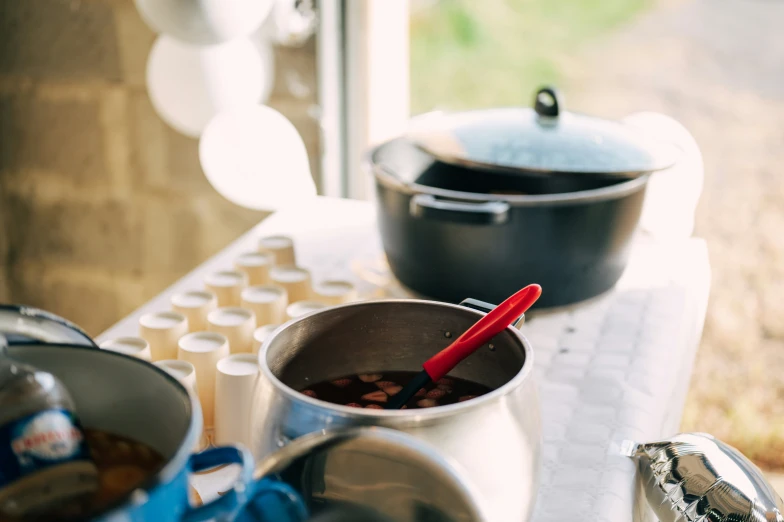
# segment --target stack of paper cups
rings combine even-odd
[[[100,348],[121,353],[142,359],[148,361],[152,360],[150,347],[145,339],[138,337],[120,337],[122,338],[112,339],[101,343]]]
[[[286,290],[278,285],[262,285],[260,286],[252,286],[243,290],[242,295],[242,307],[253,311],[256,317],[256,325],[262,325],[285,322],[285,311],[288,304],[288,299]]]
[[[328,280],[316,285],[313,290],[314,294],[314,299],[327,305],[333,306],[351,302],[357,300],[357,293],[354,285],[350,281],[332,280]]]
[[[184,315],[188,320],[189,330],[193,332],[206,330],[207,326],[207,315],[213,310],[217,308],[217,297],[212,292],[206,291],[190,291],[176,294],[171,299],[171,303],[173,310]]]
[[[178,339],[188,333],[188,322],[185,316],[176,312],[157,312],[143,315],[139,321],[140,326],[139,335],[149,343],[152,360],[177,359]]]
[[[220,360],[217,364],[217,370],[215,404],[215,429],[214,438],[216,445],[234,444],[239,443],[248,447],[252,446],[250,421],[253,398],[258,375],[258,365],[256,359],[252,354],[234,354]]]
[[[306,269],[292,265],[285,265],[283,266],[277,266],[271,269],[270,273],[270,277],[273,283],[283,287],[287,292],[289,303],[310,299],[311,295],[311,279],[309,271]]]
[[[299,301],[291,304],[286,308],[287,319],[290,320],[306,315],[313,312],[327,308],[327,305],[314,301]]]
[[[252,311],[238,307],[223,307],[215,310],[208,315],[208,331],[220,333],[228,339],[230,351],[232,353],[252,353],[253,333],[256,327],[255,315]]]
[[[195,369],[197,382],[199,382],[198,395],[202,407],[204,422],[204,426],[208,428],[214,424],[214,416],[216,369],[217,362],[230,354],[229,343],[226,337],[216,332],[195,332],[182,337],[179,341],[178,359],[192,364]]]
[[[262,238],[259,242],[259,252],[266,253],[271,253],[275,256],[275,265],[296,265],[296,258],[294,250],[293,240],[286,236],[279,235],[275,236],[270,236]]]
[[[274,254],[269,253],[250,252],[240,255],[235,261],[235,269],[245,273],[248,277],[248,284],[252,286],[257,285],[262,285],[270,283],[270,279],[269,272],[274,264],[275,260]]]
[[[239,306],[241,301],[241,293],[248,283],[248,276],[243,272],[231,270],[232,271],[221,271],[208,275],[205,279],[205,285],[207,289],[216,295],[219,307],[232,306]]]
[[[272,334],[279,325],[280,324],[269,324],[262,326],[258,327],[254,332],[253,337],[253,354],[257,355],[260,349],[267,337]]]

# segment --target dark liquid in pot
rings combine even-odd
[[[304,394],[327,402],[360,408],[381,409],[391,396],[395,395],[419,372],[409,371],[391,371],[371,374],[355,374],[328,381],[319,382],[300,391]],[[467,380],[448,376],[435,383],[431,383],[416,394],[403,408],[409,409],[433,407],[465,401],[492,391],[489,387]]]
[[[93,495],[82,499],[71,501],[48,512],[19,520],[6,517],[0,512],[0,522],[27,522],[78,521],[103,510],[129,493],[161,469],[164,463],[164,457],[149,446],[124,437],[97,430],[87,428],[83,432],[99,475],[99,488]]]

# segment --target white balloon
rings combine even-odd
[[[664,239],[687,238],[691,236],[694,230],[696,209],[703,189],[704,179],[704,165],[702,155],[695,138],[680,122],[666,115],[653,112],[638,112],[623,118],[624,123],[636,127],[655,139],[677,145],[684,152],[672,167],[652,174],[647,186],[640,222],[640,227],[650,235]]]
[[[215,44],[247,36],[259,27],[269,15],[274,0],[135,0],[137,9],[145,22],[156,32],[166,34],[184,42],[196,44]]]
[[[262,104],[268,101],[274,87],[275,75],[275,63],[274,50],[270,41],[266,39],[260,39],[251,35],[251,41],[255,46],[259,55],[262,66],[262,77],[263,83],[260,101]]]
[[[250,209],[272,211],[287,207],[306,204],[307,199],[316,196],[316,189],[310,170],[307,151],[300,135],[291,122],[279,112],[267,106],[258,105],[251,107],[236,108],[220,112],[205,128],[199,143],[199,154],[202,168],[209,182],[222,196],[236,204]]]
[[[269,37],[275,44],[293,47],[298,47],[302,45],[308,40],[315,30],[316,20],[315,12],[311,10],[303,12],[297,9],[298,0],[275,0],[273,6],[259,30]]]
[[[265,89],[269,93],[271,78],[264,78],[265,72],[256,46],[248,39],[240,39],[217,45],[207,46],[195,46],[183,43],[167,36],[160,36],[154,44],[149,56],[147,66],[147,89],[153,106],[162,119],[177,131],[192,137],[198,137],[208,122],[220,111],[228,108],[259,104]]]

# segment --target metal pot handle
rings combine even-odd
[[[88,334],[76,325],[65,319],[54,314],[32,307],[13,305],[0,305],[0,336],[5,337],[9,345],[37,343],[54,344],[64,344],[86,346],[94,348],[99,348]]]
[[[486,302],[471,298],[467,298],[460,302],[459,305],[472,309],[486,313],[488,313],[497,306]],[[525,314],[523,314],[513,322],[513,326],[519,330],[525,321]]]
[[[536,94],[534,102],[534,109],[537,115],[547,117],[558,117],[563,105],[562,97],[560,93],[556,88],[550,86],[546,86],[539,89]]]
[[[426,194],[416,194],[411,199],[409,209],[411,216],[418,218],[477,225],[498,225],[506,223],[509,219],[510,205],[503,201],[468,202],[439,199],[432,195]]]

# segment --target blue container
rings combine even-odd
[[[193,454],[202,432],[202,415],[197,400],[174,378],[153,364],[119,353],[98,349],[86,335],[65,321],[58,323],[58,318],[27,308],[0,306],[0,334],[14,340],[8,347],[8,356],[56,375],[71,393],[83,426],[123,436],[148,445],[163,455],[166,463],[161,471],[100,515],[91,522],[194,522],[212,520],[231,521],[238,517],[244,522],[305,522],[309,517],[300,496],[288,485],[271,477],[253,480],[254,462],[248,449],[232,446],[212,448]],[[227,464],[239,464],[242,470],[233,488],[215,500],[199,507],[189,505],[188,478],[190,474]],[[62,331],[74,333],[60,344],[56,340]]]

